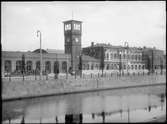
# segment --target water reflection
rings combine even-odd
[[[30,123],[28,122],[45,123],[49,122],[58,123],[69,123],[74,122],[72,123],[93,122],[135,122],[140,121],[144,119],[150,118],[161,113],[161,112],[166,114],[166,98],[164,92],[164,87],[159,87],[159,91],[156,95],[147,90],[155,91],[155,88],[150,88],[138,88],[121,90],[109,91],[95,92],[89,93],[75,94],[58,96],[32,99],[10,102],[3,103],[3,115],[5,115],[4,120],[8,120],[12,121],[17,118],[21,118],[19,122],[25,122]],[[159,107],[161,107],[161,111],[159,111]]]

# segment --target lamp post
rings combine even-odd
[[[123,52],[119,51],[119,55],[120,59],[119,67],[120,77],[121,75],[121,67],[122,69],[121,65],[122,67],[121,58],[121,53]]]
[[[127,58],[127,75],[128,73],[128,66],[129,68],[128,64],[129,66],[128,59],[128,54],[129,50],[128,52],[129,47],[129,43],[127,42],[125,42],[124,45],[126,50]]]
[[[67,57],[66,60],[67,58],[66,69],[66,79],[68,79],[68,55]]]
[[[160,59],[160,63],[161,75],[163,74],[163,61],[161,57]]]
[[[41,33],[38,29],[37,32],[37,38],[39,36],[40,38],[40,81],[42,78],[42,54],[41,45],[42,39],[41,41],[42,37],[41,39],[42,35]],[[38,34],[39,34],[39,35],[38,35]]]

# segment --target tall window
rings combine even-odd
[[[31,71],[32,71],[32,61],[27,61],[26,66],[26,68],[28,72]]]
[[[134,68],[132,64],[131,67],[132,71]]]
[[[114,59],[116,59],[117,58],[117,54],[115,53],[114,55]]]
[[[39,73],[40,71],[40,61],[37,61],[36,64],[36,69]]]
[[[135,55],[135,59],[137,62],[137,55]]]
[[[111,64],[111,69],[113,69],[113,64]]]
[[[54,63],[54,73],[58,73],[59,71],[59,62],[57,61],[55,62]]]
[[[132,58],[133,61],[134,59],[134,55],[133,54],[131,58]]]
[[[109,65],[108,63],[106,69],[109,70]]]
[[[141,69],[141,65],[139,65],[139,71]]]
[[[66,72],[67,68],[67,63],[68,62],[64,61],[62,63],[62,72]]]
[[[17,60],[16,63],[16,70],[17,72],[21,72],[22,66],[22,61],[21,60]]]
[[[113,57],[113,54],[111,52],[110,54],[110,58],[112,61]]]
[[[89,64],[87,64],[87,70],[89,70]]]
[[[51,73],[51,62],[50,61],[46,61],[45,64],[45,70],[48,72],[46,73]]]
[[[125,59],[125,54],[123,54],[123,59]]]
[[[5,60],[5,72],[11,72],[11,61],[9,60]]]
[[[137,70],[137,65],[135,65],[135,70]]]
[[[94,69],[94,65],[92,64],[91,66],[91,70],[93,70]]]

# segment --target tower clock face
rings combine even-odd
[[[74,24],[74,30],[80,30],[80,24]]]
[[[70,30],[71,30],[71,24],[66,24],[65,27],[65,31]]]

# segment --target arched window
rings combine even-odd
[[[87,70],[89,70],[89,64],[87,64]]]
[[[111,69],[113,69],[113,64],[111,64]]]
[[[114,55],[114,59],[116,59],[117,58],[117,54],[115,53]]]
[[[123,59],[125,59],[125,54],[123,54]]]
[[[139,65],[139,71],[141,69],[141,65]]]
[[[132,71],[134,68],[132,64],[131,67]]]
[[[145,69],[145,66],[143,64],[142,69]]]
[[[137,70],[137,65],[135,65],[135,70]]]
[[[62,72],[64,72],[64,74],[67,70],[67,63],[68,62],[64,61],[62,63]]]
[[[94,68],[94,66],[92,62],[91,69],[92,71]]]
[[[109,53],[107,53],[107,60],[109,60]]]
[[[45,64],[45,70],[47,73],[51,73],[51,62],[50,61],[46,61]]]
[[[54,63],[54,73],[59,73],[59,63],[60,62],[56,61]]]
[[[22,66],[22,61],[21,60],[17,60],[16,63],[16,70],[17,72],[21,72]]]
[[[137,62],[137,55],[135,55],[135,59]]]
[[[110,59],[113,59],[113,55],[114,54],[110,53]]]
[[[108,63],[106,69],[109,70],[109,65]]]
[[[5,60],[5,68],[4,66],[5,70],[4,68],[5,72],[11,72],[11,60]]]
[[[134,60],[134,55],[131,56],[132,60]]]
[[[40,72],[40,61],[37,61],[36,64],[36,71],[39,72]]]
[[[26,68],[28,72],[31,71],[32,71],[32,61],[27,61],[26,64]]]

